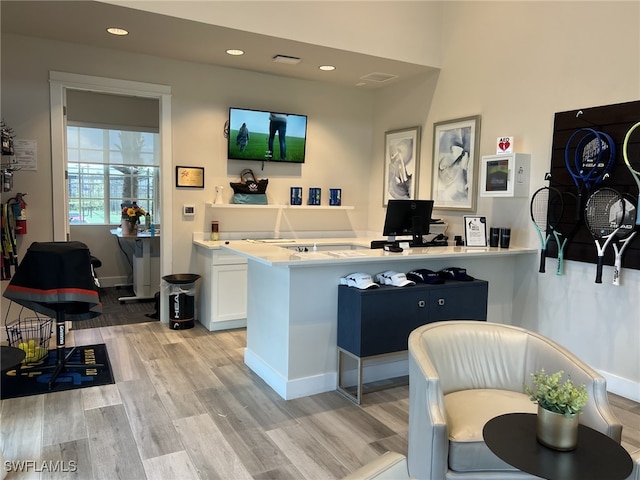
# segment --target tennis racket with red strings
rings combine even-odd
[[[565,147],[565,165],[577,188],[578,208],[576,208],[576,221],[580,221],[582,210],[584,194],[589,192],[607,178],[615,160],[615,142],[608,134],[588,128],[583,128],[575,131],[570,137]]]
[[[620,230],[625,214],[625,203],[622,196],[615,190],[610,188],[601,188],[590,195],[587,201],[584,213],[585,224],[593,237],[597,251],[597,266],[595,283],[602,283],[602,274],[604,253],[609,244]]]
[[[629,141],[633,132],[640,126],[640,122],[638,122],[629,129],[625,136],[623,144],[623,159],[626,165],[637,185],[639,190],[638,199],[636,205],[640,206],[640,148],[636,148],[635,155],[629,155]],[[636,225],[640,225],[640,216],[636,216]],[[637,143],[635,147],[638,147]]]
[[[637,218],[637,211],[633,198],[629,198],[627,195],[623,195],[623,200],[625,204],[625,210],[624,218],[619,230],[614,239],[613,246],[615,256],[613,278],[612,284],[617,286],[620,285],[620,280],[622,264],[622,259],[626,248],[636,235],[635,225]]]
[[[545,273],[546,257],[546,251],[549,241],[555,233],[555,228],[561,220],[564,209],[562,195],[560,191],[552,187],[542,187],[536,191],[532,197],[530,205],[530,213],[532,221],[537,231],[541,246],[539,273]]]

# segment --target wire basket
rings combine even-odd
[[[17,319],[10,322],[5,321],[5,325],[9,346],[18,348],[24,351],[26,355],[22,363],[26,364],[38,362],[47,356],[49,352],[49,345],[53,331],[53,319],[44,316],[26,317],[22,317],[23,308],[21,308]]]

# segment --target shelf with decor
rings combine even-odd
[[[226,204],[206,203],[206,206],[212,208],[222,208],[259,209],[273,209],[310,210],[353,210],[355,206],[341,206],[319,205],[277,205],[273,204],[264,205],[242,204]]]

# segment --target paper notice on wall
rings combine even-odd
[[[37,140],[14,139],[14,144],[15,166],[20,168],[18,170],[27,171],[37,171]]]

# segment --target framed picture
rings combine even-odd
[[[176,166],[176,187],[204,188],[204,167],[194,167]]]
[[[420,146],[420,126],[385,132],[385,153],[383,206],[387,205],[389,199],[415,199],[417,195],[417,188]]]
[[[480,116],[474,116],[453,120],[434,123],[434,129],[433,146],[434,144],[432,183],[432,198],[434,202],[434,209],[476,212],[476,181],[478,165],[480,130]]]
[[[486,221],[486,217],[482,216],[464,216],[465,236],[465,246],[470,247],[487,247]]]

